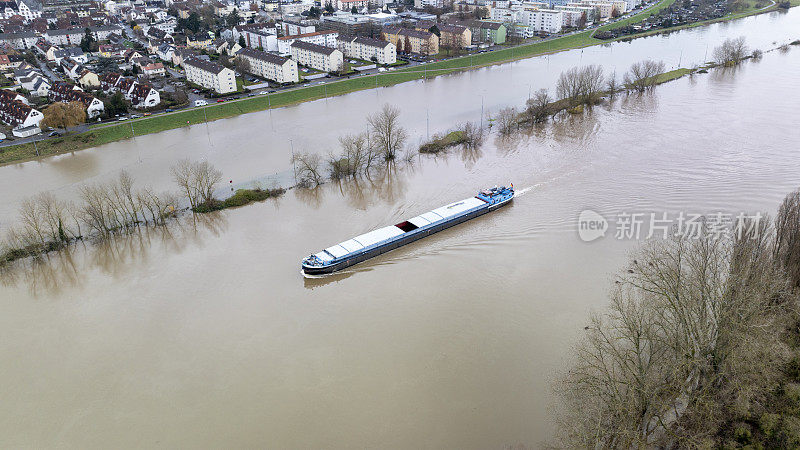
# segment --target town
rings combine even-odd
[[[426,0],[383,2],[379,0],[335,0],[323,3],[306,0],[291,2],[236,0],[203,2],[199,1],[145,0],[74,2],[20,0],[6,3],[0,15],[0,105],[1,137],[5,142],[57,137],[70,130],[81,130],[93,123],[124,120],[267,93],[308,84],[324,84],[331,78],[345,78],[390,71],[400,66],[411,66],[564,34],[616,18],[644,6],[636,0],[553,0],[549,1]]]

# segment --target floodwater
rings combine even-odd
[[[565,366],[570,347],[580,337],[589,312],[603,310],[610,278],[620,267],[636,241],[614,239],[614,220],[620,213],[773,213],[784,194],[800,186],[800,135],[796,131],[796,87],[800,81],[800,49],[795,47],[734,69],[683,78],[644,96],[624,96],[590,111],[505,140],[491,134],[480,149],[420,160],[372,180],[326,185],[315,191],[291,190],[284,197],[155,230],[144,230],[102,245],[81,245],[41,263],[0,276],[0,447],[503,448],[517,443],[535,447],[552,435],[551,382]],[[124,167],[142,184],[170,189],[169,166],[182,157],[207,158],[236,183],[282,183],[291,176],[290,151],[335,152],[337,136],[362,129],[364,117],[386,101],[399,106],[413,143],[464,120],[480,121],[481,100],[485,113],[526,100],[529,90],[551,86],[560,71],[578,63],[600,63],[621,73],[631,62],[658,55],[670,66],[692,66],[726,37],[745,35],[752,48],[768,48],[799,37],[800,12],[793,10],[633,42],[564,53],[432,80],[344,96],[159,134],[50,159],[0,168],[5,191],[0,220],[10,224],[21,197],[48,188],[69,199],[82,183],[108,178]],[[331,277],[305,280],[298,269],[301,257],[347,238],[468,196],[478,188],[509,182],[524,192],[512,205]],[[578,239],[576,219],[584,208],[599,212],[612,223],[606,236],[588,244]]]

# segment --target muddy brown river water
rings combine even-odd
[[[604,309],[610,279],[637,241],[616,239],[613,232],[589,244],[578,238],[576,220],[581,211],[589,208],[612,220],[622,212],[661,213],[774,212],[783,196],[800,185],[800,134],[797,129],[800,47],[728,70],[683,78],[644,96],[623,96],[593,110],[505,140],[491,134],[479,151],[454,150],[370,180],[326,185],[314,192],[291,190],[284,197],[156,230],[146,230],[100,245],[80,245],[41,264],[14,269],[0,277],[0,447],[333,448],[496,448],[520,443],[534,447],[551,436],[552,379],[563,369],[591,311]],[[170,188],[169,167],[182,157],[207,158],[236,183],[285,184],[291,176],[290,149],[329,153],[340,134],[361,130],[366,115],[387,101],[400,107],[413,144],[464,120],[480,121],[481,100],[486,113],[525,102],[529,90],[552,86],[560,70],[582,63],[599,63],[621,74],[630,63],[650,56],[664,59],[668,66],[692,66],[726,37],[745,35],[751,48],[768,48],[800,37],[800,11],[792,10],[604,47],[589,48],[376,91],[368,91],[144,137],[50,159],[0,168],[4,189],[0,226],[11,224],[21,198],[44,188],[70,199],[82,183],[109,178],[125,167],[141,185]],[[312,251],[468,196],[477,188],[511,182],[523,193],[510,206],[324,279],[304,279],[298,261]]]

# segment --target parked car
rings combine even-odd
[[[146,117],[151,115],[151,114],[150,112],[146,112],[142,115]]]
[[[222,103],[226,100],[222,99],[218,99],[217,98],[216,103]]]
[[[53,131],[48,134],[49,137],[56,137],[62,135],[57,131]]]
[[[205,106],[209,103],[205,100],[197,100],[194,102],[194,106],[197,107]]]
[[[129,116],[131,117],[129,118],[134,119],[139,118],[143,116],[137,114],[133,114]]]
[[[124,121],[128,119],[128,117],[124,116],[122,116],[118,118],[118,121]]]
[[[175,109],[168,108],[164,110],[166,111],[164,112],[170,113],[168,112],[173,112],[174,110]]]

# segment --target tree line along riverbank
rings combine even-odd
[[[96,126],[82,133],[31,143],[10,146],[0,149],[0,165],[29,160],[85,149],[149,134],[236,116],[243,114],[271,109],[372,88],[386,87],[410,81],[431,78],[461,71],[610,42],[592,38],[594,31],[586,31],[576,34],[475,55],[471,55],[428,64],[424,67],[415,67],[338,81],[323,85],[308,86],[256,97],[134,120],[123,124]],[[744,12],[711,21],[628,36],[615,40],[639,38],[659,33],[666,33],[690,26],[698,26],[713,22],[733,19],[774,10],[775,6],[764,10]],[[652,8],[663,8],[676,0],[663,0],[651,8],[622,21],[605,25],[597,30],[608,29],[640,20],[651,13]],[[800,5],[800,0],[791,0],[793,6]]]
[[[198,162],[183,160],[172,166],[171,172],[179,193],[155,193],[150,188],[134,189],[132,179],[123,171],[115,182],[83,185],[80,190],[80,204],[61,201],[48,191],[22,201],[19,211],[18,226],[9,230],[0,250],[0,265],[31,256],[36,257],[62,249],[74,242],[88,238],[102,238],[144,225],[162,226],[188,204],[188,209],[195,213],[206,213],[244,205],[280,196],[286,191],[282,188],[266,189],[259,186],[249,189],[241,189],[222,200],[216,198],[223,174],[206,161]],[[467,122],[423,144],[416,150],[407,146],[408,134],[400,122],[400,110],[386,103],[382,109],[366,118],[366,131],[338,138],[342,152],[329,154],[325,160],[319,153],[295,153],[292,159],[296,187],[312,188],[329,180],[338,181],[362,177],[369,178],[377,173],[396,168],[396,161],[413,162],[418,153],[436,154],[458,145],[473,149],[481,145],[486,130],[483,126]],[[506,136],[526,125],[540,124],[560,114],[581,114],[584,108],[598,104],[608,97],[633,92],[643,93],[658,85],[692,73],[688,68],[664,72],[664,62],[647,60],[635,63],[623,74],[621,83],[616,73],[605,75],[601,66],[594,65],[575,67],[561,73],[556,86],[556,100],[552,100],[546,89],[541,89],[525,103],[525,109],[519,112],[513,105],[502,109],[493,120],[501,136]],[[735,65],[746,59],[762,57],[759,50],[751,52],[742,37],[727,40],[713,51],[715,62],[706,67]]]

